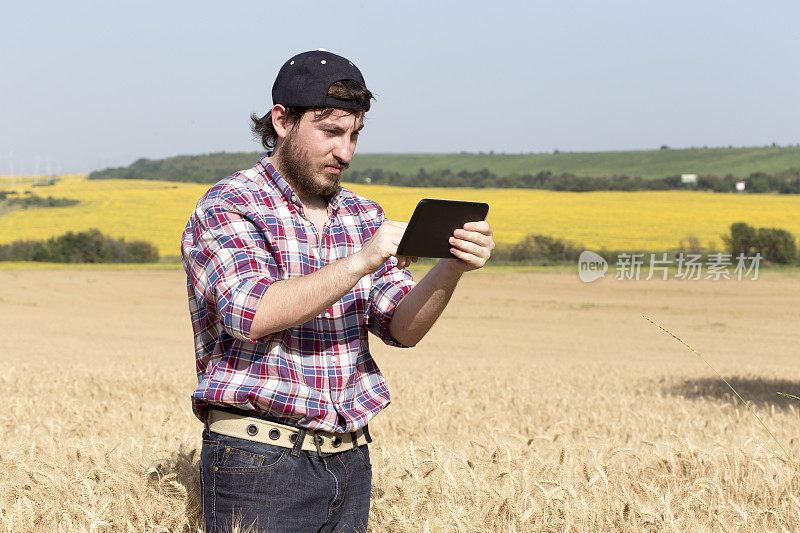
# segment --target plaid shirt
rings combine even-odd
[[[212,186],[197,203],[182,236],[182,260],[186,271],[190,313],[194,334],[198,386],[192,395],[193,411],[202,420],[209,403],[235,407],[293,422],[304,428],[341,432],[353,431],[363,426],[390,402],[388,388],[368,348],[368,330],[391,346],[406,347],[393,339],[388,331],[395,307],[416,282],[392,257],[373,274],[364,276],[344,297],[310,321],[254,340],[249,333],[261,297],[273,282],[306,275],[359,250],[385,220],[382,208],[376,203],[342,187],[328,200],[328,215],[322,236],[305,216],[302,203],[265,154],[253,168],[236,173]]]

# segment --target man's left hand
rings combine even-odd
[[[455,230],[449,241],[452,252],[458,259],[443,259],[452,269],[460,273],[481,268],[489,258],[491,251],[496,247],[492,238],[493,232],[488,222],[484,221],[466,223],[463,227]]]

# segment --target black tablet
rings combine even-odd
[[[422,199],[418,204],[408,224],[398,247],[397,255],[433,258],[456,258],[450,251],[451,246],[449,240],[455,229],[462,228],[465,223],[485,220],[489,207],[487,203],[428,199]]]

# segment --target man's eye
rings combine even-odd
[[[338,133],[336,130],[332,130],[328,129],[324,131],[329,134],[334,135]]]

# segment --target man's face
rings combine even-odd
[[[287,179],[301,195],[330,196],[338,189],[341,172],[348,167],[354,153],[359,133],[363,126],[363,114],[356,114],[343,110],[335,109],[330,115],[320,119],[316,119],[314,110],[307,110],[296,125],[290,128],[286,137],[279,148],[282,171]]]

